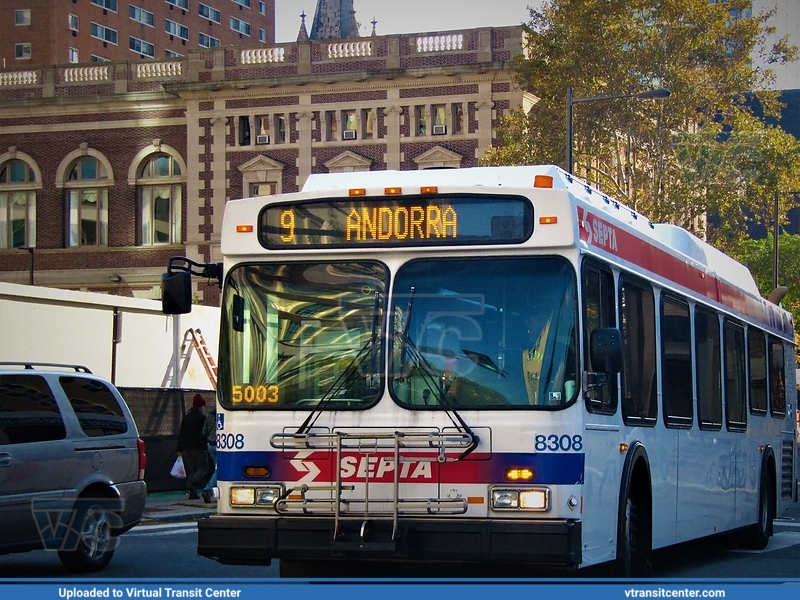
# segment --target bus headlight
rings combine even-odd
[[[232,506],[255,505],[255,488],[251,487],[232,487],[230,490],[230,502]]]
[[[518,489],[498,488],[491,489],[491,504],[493,509],[500,510],[515,510],[536,511],[547,512],[550,508],[550,492],[549,488],[522,488]]]
[[[274,505],[283,492],[283,487],[279,485],[253,487],[249,486],[235,486],[230,488],[230,502],[232,506]]]
[[[515,509],[519,507],[519,495],[517,491],[513,490],[492,490],[492,508],[499,509]]]
[[[283,492],[282,486],[276,486],[260,487],[256,489],[256,505],[274,505],[277,500],[279,499]]]

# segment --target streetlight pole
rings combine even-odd
[[[23,246],[18,249],[28,251],[30,255],[29,280],[29,286],[35,286],[34,279],[34,255],[35,247],[31,246]]]
[[[660,88],[632,94],[624,94],[604,96],[581,97],[575,98],[573,94],[573,88],[568,86],[566,99],[567,103],[566,120],[566,169],[568,173],[572,174],[573,170],[573,105],[576,103],[611,100],[627,98],[646,99],[662,99],[671,96],[671,91],[665,88]]]
[[[778,287],[779,254],[779,193],[776,189],[774,196],[774,215],[773,265],[773,290]]]
[[[777,289],[779,285],[779,236],[780,232],[779,221],[779,199],[781,194],[782,193],[776,190],[774,194],[773,215],[773,290]],[[800,192],[787,192],[784,194],[796,197]]]

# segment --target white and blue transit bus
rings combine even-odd
[[[267,564],[279,558],[281,574],[309,572],[330,561],[525,563],[577,568],[613,560],[621,577],[649,573],[653,549],[723,532],[736,532],[750,547],[765,548],[772,533],[772,523],[795,499],[795,354],[792,316],[773,299],[762,298],[747,268],[678,226],[655,223],[553,165],[311,175],[301,192],[231,201],[226,206],[221,243],[223,257],[218,396],[218,512],[200,521],[198,553],[224,563]],[[176,258],[164,280],[165,312],[187,311],[191,271]]]

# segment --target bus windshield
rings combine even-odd
[[[227,366],[219,372],[219,401],[226,408],[312,410],[324,399],[330,409],[361,408],[375,401],[382,386],[381,368],[383,353],[380,331],[388,272],[383,265],[374,261],[312,262],[280,264],[252,264],[235,267],[228,275],[222,306],[222,325],[220,343],[220,363]]]
[[[574,400],[577,388],[576,335],[576,287],[572,268],[564,259],[533,257],[529,258],[422,259],[409,262],[400,268],[395,278],[391,309],[393,339],[391,351],[390,389],[396,401],[409,408],[456,409],[497,408],[561,408]]]

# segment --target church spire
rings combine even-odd
[[[309,36],[306,28],[305,19],[307,15],[306,15],[304,11],[300,14],[301,20],[301,24],[297,39],[296,41],[300,42],[309,40]]]
[[[358,24],[355,18],[355,11],[353,5],[353,0],[318,0],[309,38],[313,40],[355,38],[360,37]]]

